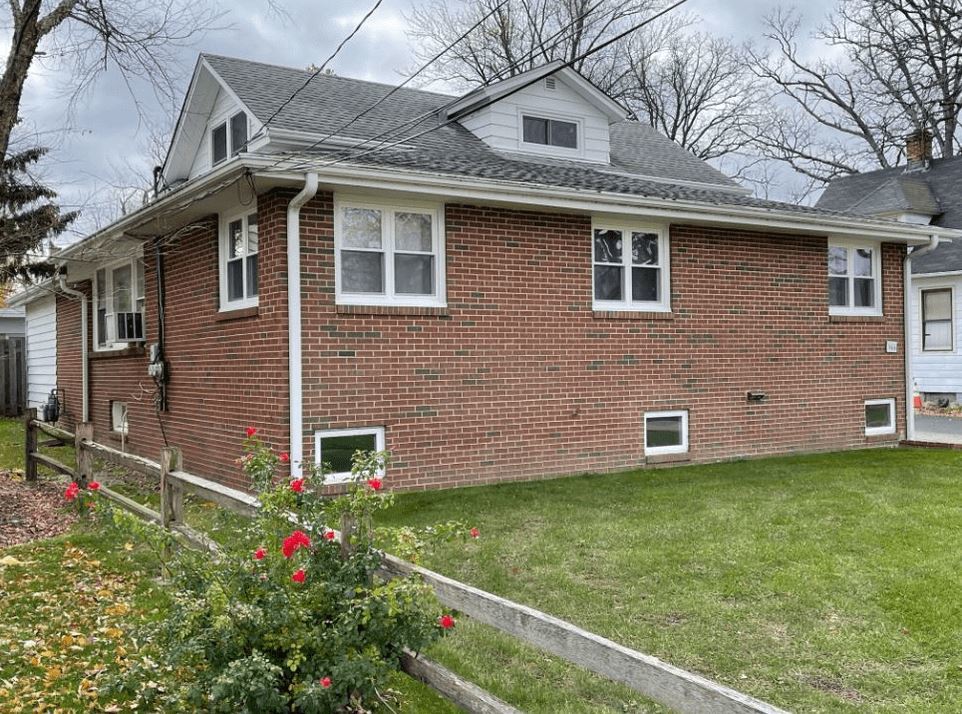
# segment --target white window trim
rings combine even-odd
[[[118,400],[113,400],[110,402],[111,416],[111,431],[120,434],[127,435],[129,431],[129,410],[127,404]],[[116,423],[114,410],[116,405],[120,405],[122,408],[122,418],[120,426]]]
[[[324,438],[347,436],[375,435],[376,451],[385,451],[385,429],[382,425],[377,427],[369,427],[345,429],[336,429],[315,431],[315,442],[314,447],[315,463],[319,468],[323,462],[321,445]],[[349,472],[325,474],[325,484],[332,484],[345,483],[351,481],[353,475]],[[383,468],[377,475],[382,478],[384,474]]]
[[[853,251],[857,249],[872,249],[872,263],[875,307],[829,306],[829,314],[843,316],[883,316],[882,288],[881,243],[869,241],[830,239],[826,249],[826,260],[829,248],[836,247],[845,248],[849,254],[847,270],[852,271]],[[854,301],[854,275],[851,271],[847,273],[849,301]],[[828,279],[832,276],[827,267],[826,272],[826,292],[828,289]]]
[[[645,412],[643,422],[644,450],[646,456],[687,453],[689,449],[689,414],[688,410],[673,410],[669,411],[665,411]],[[671,446],[649,447],[647,440],[647,421],[651,418],[664,418],[666,417],[680,417],[682,430],[682,444]]]
[[[671,281],[669,232],[666,226],[624,223],[596,219],[592,224],[589,244],[591,267],[591,287],[592,307],[594,311],[651,312],[671,313]],[[623,278],[622,292],[625,297],[622,301],[601,300],[595,299],[595,281],[594,234],[596,230],[616,230],[622,232],[623,240],[629,240],[632,232],[654,233],[658,235],[659,267],[661,271],[660,301],[635,301],[631,299],[631,254],[630,245],[623,245],[622,256]]]
[[[865,400],[863,408],[863,421],[864,419],[864,409],[869,406],[884,405],[889,406],[889,410],[891,421],[889,425],[882,427],[871,427],[865,426],[865,435],[870,436],[895,434],[897,421],[896,407],[894,398],[885,398],[881,399]]]
[[[446,254],[443,204],[411,202],[399,203],[389,203],[335,196],[334,211],[335,298],[337,305],[382,306],[446,307]],[[342,290],[342,278],[341,257],[343,232],[342,223],[342,211],[346,208],[374,209],[382,211],[382,247],[384,255],[384,284],[385,290],[384,294],[364,293],[347,293]],[[435,258],[435,294],[430,296],[410,295],[392,296],[394,281],[394,237],[391,231],[393,221],[384,219],[384,212],[402,212],[429,213],[432,217],[432,253]]]
[[[531,107],[518,107],[517,112],[518,151],[528,153],[569,158],[585,157],[585,137],[584,133],[585,117],[578,115],[565,114]],[[576,149],[533,143],[524,141],[523,122],[525,116],[568,122],[577,124],[577,145]]]
[[[245,241],[247,240],[247,220],[249,216],[258,213],[256,205],[244,209],[220,214],[218,259],[219,267],[219,287],[220,303],[219,312],[226,312],[259,306],[259,284],[258,284],[258,295],[228,301],[228,288],[227,267],[229,251],[229,224],[241,219],[244,223]],[[262,237],[260,230],[260,217],[258,217],[258,250],[256,254],[259,256],[261,251]],[[247,256],[245,243],[244,269],[245,291],[246,295],[246,262]],[[258,282],[260,284],[261,266],[261,261],[258,257]]]
[[[236,111],[232,111],[222,114],[210,122],[208,133],[209,153],[210,164],[212,168],[218,165],[229,161],[237,155],[237,152],[232,145],[231,120],[235,117],[244,113],[246,117],[248,144],[251,137],[251,117],[242,109]],[[226,136],[226,148],[227,150],[225,158],[215,161],[213,132],[222,126],[225,128]]]
[[[99,266],[94,269],[91,281],[92,291],[91,299],[93,323],[92,335],[93,347],[94,352],[108,352],[121,350],[130,346],[131,342],[108,342],[100,346],[99,326],[97,317],[99,306],[97,298],[98,291],[97,278],[97,272],[103,269],[107,283],[104,290],[107,304],[106,321],[109,337],[111,321],[117,313],[113,310],[112,289],[112,274],[114,270],[129,263],[131,270],[131,304],[135,308],[140,287],[137,281],[137,262],[144,260],[140,254],[130,257]],[[144,310],[142,314],[145,342],[147,329],[146,320],[146,290],[144,290]]]
[[[951,284],[917,286],[919,337],[919,352],[923,354],[931,353],[940,354],[951,354],[956,352],[956,301],[955,286]],[[938,349],[930,348],[926,349],[924,345],[925,329],[923,293],[930,291],[938,291],[941,290],[950,290],[950,319],[951,345],[947,348]]]

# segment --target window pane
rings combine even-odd
[[[246,296],[250,298],[258,295],[258,256],[255,254],[246,258],[247,264],[247,277]]]
[[[843,278],[829,277],[829,302],[830,306],[848,306],[848,278]]]
[[[622,263],[623,250],[622,235],[621,231],[611,230],[602,230],[596,229],[594,232],[594,258],[595,262],[608,263]]]
[[[658,265],[658,234],[632,232],[632,260],[635,265]]]
[[[648,447],[679,446],[683,444],[682,421],[682,416],[672,416],[670,417],[654,417],[646,419],[646,443]]]
[[[333,436],[321,438],[321,460],[328,472],[333,473],[347,473],[351,471],[353,454],[357,451],[377,451],[376,434],[364,434],[351,436]]]
[[[923,349],[928,350],[948,350],[952,349],[952,326],[950,321],[927,321],[923,323]]]
[[[97,311],[97,341],[98,345],[107,345],[107,332],[106,307],[99,307]]]
[[[865,413],[866,427],[871,428],[881,428],[892,426],[891,409],[891,404],[870,404],[865,406]]]
[[[244,254],[244,247],[243,224],[242,220],[231,221],[228,227],[229,258],[235,258]]]
[[[847,275],[848,253],[847,249],[839,247],[830,247],[828,255],[829,273],[833,275]]]
[[[144,264],[143,260],[139,259],[135,262],[136,270],[136,297],[138,301],[142,301],[145,295],[144,276]]]
[[[132,310],[132,297],[131,268],[129,264],[120,267],[113,270],[112,279],[112,286],[114,302],[114,312],[128,312]]]
[[[345,247],[375,249],[380,249],[382,245],[381,219],[381,211],[375,209],[345,208],[342,215],[343,244]]]
[[[635,301],[646,301],[657,302],[659,299],[659,279],[660,269],[655,268],[636,267],[632,269],[632,299]]]
[[[951,290],[929,290],[923,292],[923,303],[924,319],[929,320],[951,320],[952,316],[951,307]]]
[[[855,307],[874,307],[875,290],[874,287],[875,283],[874,279],[870,278],[856,278],[854,281],[854,303]]]
[[[525,116],[523,119],[523,142],[532,143],[548,145],[548,121],[545,119]]]
[[[342,291],[352,293],[383,293],[384,289],[383,272],[383,254],[376,252],[341,251]]]
[[[211,134],[212,148],[212,162],[215,164],[227,159],[227,127],[225,123],[213,129]]]
[[[247,118],[245,113],[241,112],[231,118],[230,122],[231,144],[231,151],[232,155],[237,153],[246,148],[247,136]]]
[[[98,269],[96,272],[96,294],[98,305],[104,304],[106,293],[106,273],[105,269]],[[101,306],[106,307],[106,304]]]
[[[622,274],[623,268],[610,266],[595,265],[594,269],[595,289],[595,300],[622,300]]]
[[[433,274],[434,256],[428,255],[396,254],[394,259],[395,269],[395,293],[402,294],[432,295],[434,291],[433,284]]]
[[[432,216],[428,214],[398,212],[395,217],[395,250],[432,252]]]
[[[574,149],[577,148],[577,124],[575,123],[552,120],[550,123],[550,143],[555,146]]]
[[[873,276],[872,263],[872,250],[868,249],[857,249],[854,254],[854,275],[859,276]]]
[[[256,253],[258,250],[258,215],[255,213],[247,217],[247,222],[248,226],[247,231],[247,249],[248,253]]]
[[[242,299],[244,295],[243,284],[243,258],[227,262],[227,275],[228,283],[227,296],[229,301]]]

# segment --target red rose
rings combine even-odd
[[[438,618],[438,623],[443,630],[452,629],[455,625],[455,619],[451,615],[445,614]]]
[[[319,680],[320,685],[325,689],[330,688],[332,683],[330,677],[324,677]]]
[[[368,479],[367,483],[370,488],[376,492],[377,491],[381,490],[382,486],[382,481],[378,478],[372,478]]]
[[[66,500],[71,501],[75,500],[79,493],[79,485],[75,482],[71,482],[65,491],[64,495]]]
[[[296,493],[300,493],[303,492],[305,478],[299,478],[291,481],[290,486],[291,490]]]
[[[254,553],[254,560],[263,560],[266,556],[266,551],[262,548],[258,548]]]
[[[290,457],[288,453],[284,452],[279,455],[279,458],[280,462],[284,463],[288,463],[290,461]]]
[[[91,481],[88,485],[88,489],[94,491],[99,490],[100,486],[99,482],[95,481]]]
[[[257,434],[257,430],[256,428],[252,426],[248,426],[246,429],[246,434],[247,438],[250,438]]]
[[[301,569],[296,570],[291,577],[292,581],[296,583],[304,583],[306,576],[305,570]]]
[[[478,528],[475,527],[470,530],[470,536],[473,538],[479,538],[480,534],[480,532]]]
[[[335,531],[331,530],[329,530],[324,533],[323,537],[327,540],[332,542],[335,538]]]
[[[284,539],[282,546],[282,552],[285,558],[290,558],[300,547],[310,547],[311,543],[310,539],[303,531],[295,530],[288,538]]]

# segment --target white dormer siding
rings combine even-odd
[[[544,78],[519,91],[459,119],[460,123],[494,149],[505,151],[574,159],[605,164],[609,163],[609,117],[566,84],[564,78],[553,76],[555,89],[547,89]],[[527,116],[576,123],[578,128],[578,146],[573,149],[523,142],[523,118]]]
[[[189,172],[188,178],[192,179],[212,169],[212,155],[211,132],[216,127],[228,122],[228,159],[230,155],[230,149],[229,145],[230,133],[229,122],[231,117],[243,110],[227,92],[222,90],[218,93],[207,121]],[[248,136],[250,136],[249,117],[248,119]]]

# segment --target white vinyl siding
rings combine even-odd
[[[962,332],[962,314],[957,303],[962,291],[962,276],[946,276],[927,278],[923,275],[913,275],[911,322],[911,347],[913,351],[912,366],[913,371],[912,378],[920,392],[933,393],[962,394],[962,353],[959,346],[959,336]],[[952,292],[952,341],[951,348],[946,350],[922,350],[922,310],[921,295],[923,290],[935,290],[949,288]]]
[[[600,163],[609,163],[609,121],[604,114],[567,86],[562,78],[557,78],[555,89],[546,89],[544,82],[538,82],[459,120],[468,129],[489,145],[499,150],[562,156]],[[525,115],[578,123],[578,148],[574,150],[548,146],[537,146],[523,142],[523,119]]]
[[[46,401],[51,390],[55,388],[57,380],[56,338],[56,302],[53,296],[41,298],[27,304],[26,310],[27,397],[29,407],[41,408]]]
[[[211,131],[216,127],[226,123],[226,128],[228,144],[228,159],[231,155],[230,144],[230,117],[243,110],[226,91],[221,90],[215,100],[205,129],[201,137],[188,178],[193,178],[209,171],[212,167],[212,158]],[[248,137],[250,134],[250,126],[248,126]]]

